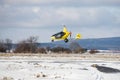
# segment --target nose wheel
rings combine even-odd
[[[66,44],[69,40],[67,38],[63,41],[65,41]]]

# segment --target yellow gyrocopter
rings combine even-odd
[[[54,42],[56,40],[64,40],[66,44],[69,40],[68,39],[69,35],[71,39],[71,35],[72,33],[71,32],[67,30],[66,26],[64,24],[63,31],[57,33],[51,36],[51,41]],[[75,39],[80,39],[81,37],[81,36],[78,32],[78,35],[77,33]]]

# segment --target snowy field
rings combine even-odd
[[[8,56],[4,55],[0,56],[0,80],[120,80],[120,54],[114,54],[116,55],[111,54],[107,55],[109,54],[90,55],[70,54],[68,54],[62,55],[63,54],[57,55],[58,54],[54,55],[55,54],[49,55],[50,56],[43,54],[45,55],[23,55],[25,56],[18,55],[12,56],[9,54]]]

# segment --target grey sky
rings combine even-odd
[[[50,40],[50,36],[55,33],[61,31],[63,26],[61,25],[66,25],[68,29],[68,30],[72,31],[74,37],[76,33],[80,33],[82,34],[82,38],[92,38],[111,37],[120,37],[120,0],[0,0],[0,38],[5,39],[5,38],[9,38],[13,40],[15,42],[28,38],[30,36],[38,36],[39,38],[39,42],[49,42]]]

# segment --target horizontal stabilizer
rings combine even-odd
[[[76,39],[80,39],[81,38],[81,34],[77,33],[79,34],[76,34]]]

